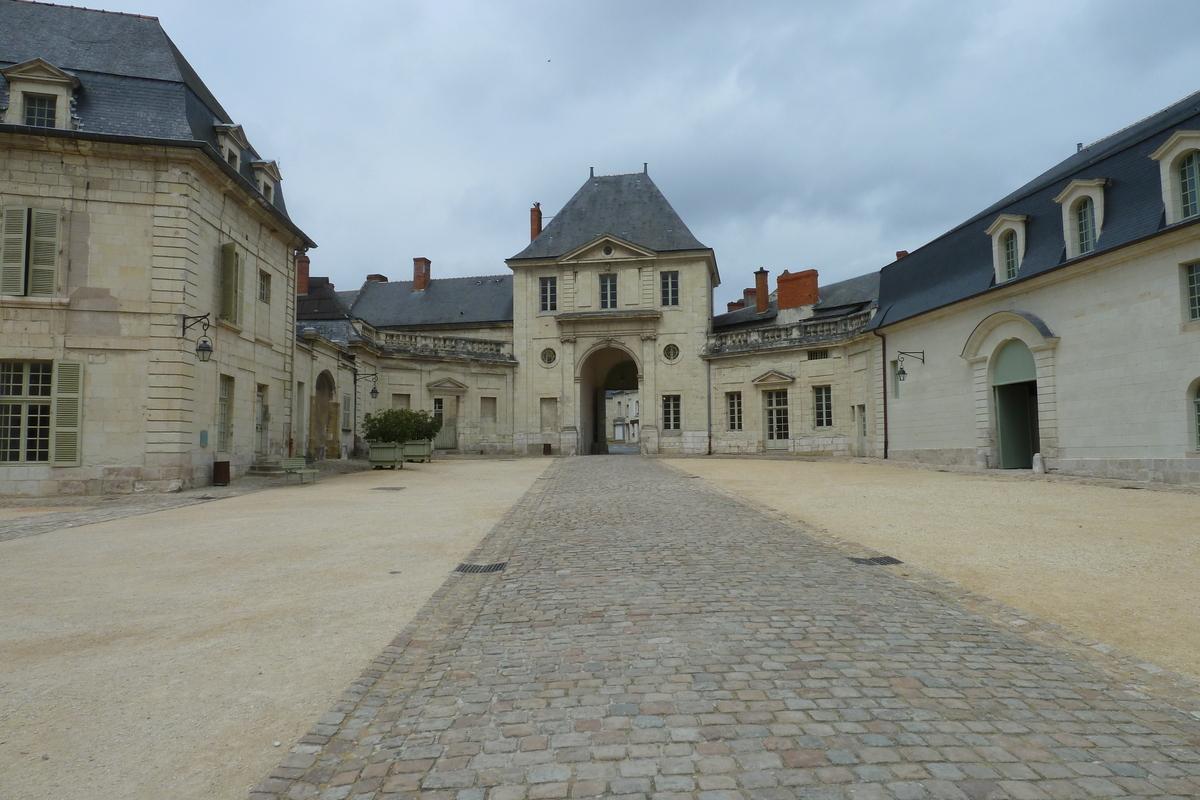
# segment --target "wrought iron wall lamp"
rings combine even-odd
[[[904,381],[907,374],[903,365],[906,356],[918,359],[923,364],[925,364],[925,358],[924,351],[918,351],[910,352],[898,351],[898,367],[896,375],[898,381]]]
[[[209,320],[210,313],[198,316],[183,315],[181,337],[186,338],[187,330],[197,324],[201,324],[202,332],[194,351],[201,362],[207,362],[211,359],[213,352],[213,345],[207,334],[210,325]]]

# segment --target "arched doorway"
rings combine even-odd
[[[339,406],[334,401],[336,386],[334,380],[328,371],[323,371],[318,377],[315,385],[309,419],[310,423],[308,449],[307,455],[316,460],[340,457],[339,422],[338,418]]]
[[[634,357],[627,351],[619,347],[609,346],[594,351],[584,359],[580,374],[579,417],[580,454],[608,454],[606,408],[608,392],[623,390],[637,390],[639,386],[639,370]]]
[[[1003,469],[1031,468],[1033,454],[1039,452],[1038,400],[1035,361],[1027,345],[1019,339],[1006,341],[996,352],[990,369],[995,408],[999,451],[999,466]]]

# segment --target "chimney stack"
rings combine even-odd
[[[430,269],[431,263],[428,258],[420,257],[413,258],[414,264],[413,291],[423,291],[427,288],[430,278]]]
[[[530,241],[535,240],[542,231],[542,213],[540,207],[540,203],[535,203],[530,211]]]
[[[752,288],[747,288],[743,290],[743,307],[748,307],[754,305],[756,302],[756,289]]]
[[[810,269],[792,274],[785,272],[779,276],[778,281],[777,307],[780,310],[812,305],[818,302],[818,271]]]
[[[309,290],[309,279],[310,259],[303,251],[296,259],[297,283],[296,293],[299,295],[307,295]]]
[[[756,312],[760,314],[768,310],[769,304],[768,277],[768,271],[763,268],[761,268],[755,272],[756,283],[755,292]]]
[[[910,253],[906,250],[898,250],[895,255],[897,261],[905,257]]]
[[[366,276],[366,280],[369,282],[388,283],[388,278],[381,274],[370,274]]]
[[[727,305],[727,311],[732,312],[743,309],[745,306],[745,300],[736,300],[738,301],[729,302]]]

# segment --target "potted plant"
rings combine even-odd
[[[414,426],[410,411],[402,409],[384,410],[376,415],[367,415],[364,420],[364,437],[369,443],[368,459],[374,469],[403,467],[404,457],[402,450],[402,443],[412,438]]]
[[[427,411],[408,411],[413,426],[412,432],[409,439],[403,442],[402,449],[402,457],[408,461],[430,461],[433,447],[433,440],[442,427],[442,420],[433,416]]]

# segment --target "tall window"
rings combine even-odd
[[[3,210],[2,239],[0,237],[0,295],[52,296],[56,293],[59,228],[59,213],[55,211],[16,207],[8,207]]]
[[[679,306],[679,275],[678,271],[665,271],[660,273],[661,293],[661,306]]]
[[[45,462],[50,461],[52,362],[0,362],[0,462]]]
[[[1182,219],[1188,219],[1200,215],[1200,154],[1196,151],[1191,151],[1179,164],[1179,181]]]
[[[599,275],[600,297],[600,309],[613,309],[617,308],[617,276],[614,274]]]
[[[681,395],[663,395],[663,430],[681,430]]]
[[[439,397],[433,399],[433,416],[437,419],[442,420],[444,417],[444,399]]]
[[[1188,316],[1189,320],[1194,321],[1200,320],[1200,264],[1189,264],[1184,267],[1187,296]]]
[[[220,279],[220,318],[239,325],[242,319],[243,290],[242,283],[241,260],[235,244],[231,243],[226,243],[221,246]]]
[[[1017,277],[1019,269],[1017,236],[1015,231],[1011,230],[1004,234],[1001,243],[1004,262],[1006,280],[1012,280]]]
[[[31,127],[56,128],[56,97],[31,94],[24,94],[24,124]]]
[[[557,311],[557,281],[556,277],[542,277],[539,279],[540,285],[540,311]]]
[[[1080,255],[1089,253],[1094,249],[1096,240],[1095,219],[1095,208],[1091,198],[1085,196],[1076,206],[1076,231],[1078,251]]]
[[[780,441],[787,440],[790,435],[789,427],[788,398],[788,392],[785,388],[778,390],[769,390],[764,392],[764,404],[766,415],[768,441]]]
[[[259,301],[269,304],[271,291],[271,276],[269,272],[259,270],[258,293],[258,297]]]
[[[217,450],[223,452],[229,452],[231,448],[232,434],[232,415],[234,391],[234,377],[221,374],[219,388],[217,443]]]
[[[728,392],[726,394],[728,421],[728,429],[732,431],[739,431],[743,429],[743,417],[742,396],[742,392]]]
[[[814,400],[814,427],[829,427],[833,425],[832,397],[831,386],[813,386]]]

